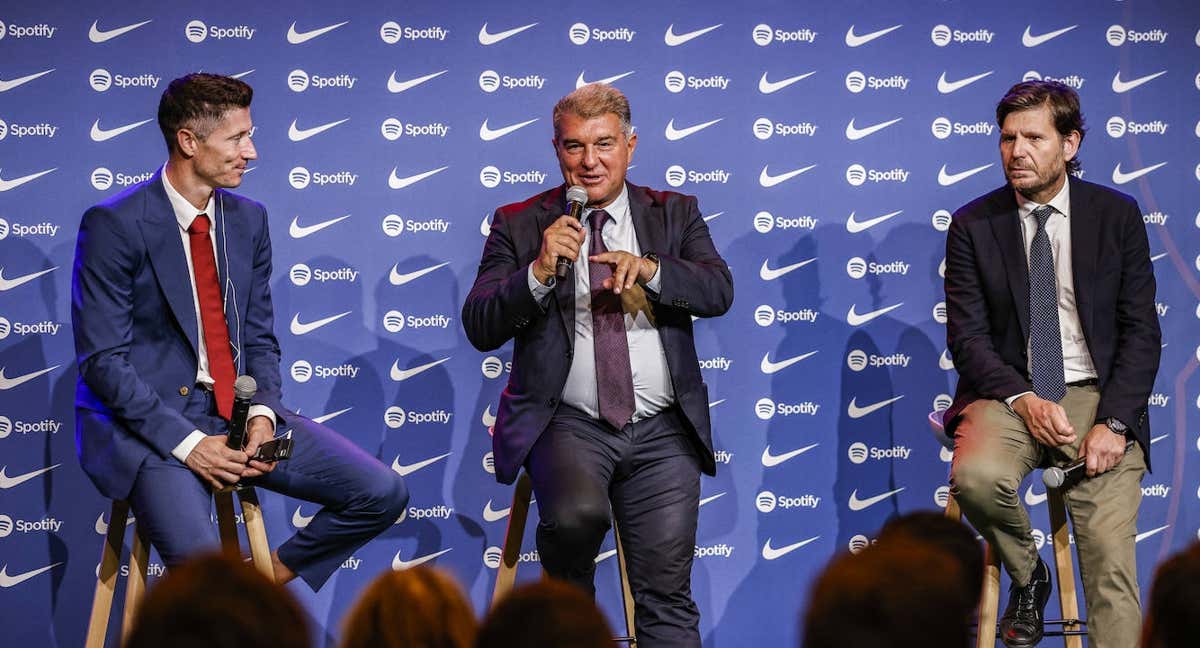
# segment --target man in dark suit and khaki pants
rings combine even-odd
[[[1028,516],[1017,497],[1020,483],[1036,466],[1085,458],[1087,478],[1064,494],[1072,519],[1087,607],[1090,646],[1094,648],[1125,648],[1137,645],[1141,618],[1135,559],[1135,538],[1141,479],[1148,466],[1149,428],[1146,406],[1159,364],[1161,337],[1154,304],[1155,286],[1144,223],[1134,198],[1068,175],[1079,167],[1076,156],[1085,131],[1076,92],[1061,83],[1036,81],[1014,85],[997,106],[1001,156],[1008,184],[967,204],[956,213],[948,234],[945,281],[948,315],[948,343],[960,378],[955,400],[945,417],[946,429],[956,438],[950,489],[970,521],[997,551],[1014,584],[1000,626],[1001,639],[1009,647],[1035,646],[1043,635],[1043,611],[1050,591],[1050,572],[1038,556]]]
[[[713,244],[694,197],[668,192],[657,192],[624,181],[638,139],[631,129],[629,103],[619,89],[592,83],[562,98],[553,111],[554,147],[566,185],[497,210],[473,287],[463,308],[463,323],[470,341],[481,350],[491,350],[515,339],[511,377],[500,401],[493,439],[496,474],[501,483],[511,483],[523,465],[531,478],[538,505],[537,545],[546,572],[593,592],[594,559],[609,525],[610,507],[620,526],[636,608],[635,621],[639,646],[699,646],[699,615],[690,590],[701,473],[715,473],[706,390],[701,378],[693,339],[692,318],[722,315],[734,297],[730,272]],[[565,186],[582,185],[588,201],[578,220],[567,215]],[[558,259],[568,260],[567,277],[555,279]]]

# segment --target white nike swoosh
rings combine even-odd
[[[288,135],[290,140],[294,142],[302,141],[314,136],[348,121],[350,119],[347,118],[315,127],[300,130],[297,126],[297,120],[294,119],[289,128]]]
[[[1027,489],[1024,496],[1025,503],[1029,506],[1036,506],[1046,502],[1048,496],[1046,493],[1036,494],[1033,489],[1032,483]]]
[[[699,501],[698,507],[702,507],[707,504],[718,499],[726,494],[726,492],[722,492],[715,495],[705,498],[704,498]]]
[[[479,130],[479,136],[482,141],[493,141],[539,120],[536,118],[497,129],[490,129],[486,118]]]
[[[898,210],[893,212],[863,221],[859,221],[855,220],[855,212],[852,212],[846,223],[846,228],[849,233],[860,233],[897,215],[901,214],[903,210]]]
[[[90,136],[94,142],[101,142],[106,141],[152,121],[149,119],[137,122],[111,129],[101,129],[98,118],[91,127]]]
[[[348,407],[319,417],[315,417],[311,420],[317,423],[321,423],[322,424],[332,419],[353,409],[352,407]]]
[[[298,336],[307,334],[324,326],[349,314],[353,311],[348,311],[339,314],[321,319],[308,323],[302,323],[299,319],[299,313],[295,314],[290,324],[290,332],[294,335]]]
[[[945,371],[953,370],[955,366],[949,353],[948,349],[944,349],[939,358],[938,364],[939,368]]]
[[[765,353],[760,363],[760,371],[764,374],[770,375],[778,372],[817,353],[817,351],[814,351],[792,357],[782,361],[774,362],[770,361],[769,357],[769,353]]]
[[[294,527],[298,529],[307,527],[308,525],[315,516],[315,514],[306,516],[302,515],[300,506],[297,506],[292,517],[292,523]]]
[[[703,219],[706,223],[724,214],[724,210],[720,212],[716,212],[708,216],[703,217]]]
[[[287,41],[292,45],[301,44],[338,28],[348,23],[348,20],[343,22],[312,30],[301,32],[296,31],[296,22],[292,23],[287,33]]]
[[[850,417],[854,419],[862,418],[903,398],[903,395],[898,396],[863,407],[858,406],[856,402],[856,397],[852,398],[848,406],[847,412]]]
[[[56,266],[45,270],[35,272],[17,278],[9,279],[3,277],[4,268],[0,268],[0,291],[6,291],[27,283],[58,268]]]
[[[678,46],[714,30],[722,26],[722,23],[705,28],[681,34],[675,34],[673,30],[673,22],[668,28],[664,36],[665,44],[670,47]]]
[[[1168,71],[1164,70],[1156,73],[1148,75],[1129,81],[1122,81],[1119,70],[1113,79],[1111,85],[1113,92],[1118,93],[1125,93],[1146,83],[1160,76],[1164,75]]]
[[[31,174],[18,178],[7,180],[0,178],[0,192],[6,192],[49,173],[55,171],[57,167]]]
[[[0,367],[0,390],[6,390],[11,389],[58,368],[60,365],[55,365],[48,368],[13,378],[7,378],[5,375],[5,368]]]
[[[1166,434],[1155,437],[1150,440],[1150,444],[1152,445],[1170,436],[1168,435],[1170,434]]]
[[[1022,36],[1022,43],[1025,47],[1030,48],[1035,47],[1070,31],[1076,28],[1079,25],[1074,25],[1054,31],[1035,36],[1031,34],[1031,24],[1025,30]]]
[[[240,79],[256,71],[256,69],[251,69],[246,71],[239,73],[231,75],[231,78]]]
[[[994,165],[990,163],[978,167],[961,172],[951,174],[947,172],[946,165],[942,165],[938,175],[938,181],[941,186],[950,186],[959,182]]]
[[[864,499],[859,499],[857,493],[857,489],[852,491],[848,504],[851,511],[861,511],[890,497],[900,492],[905,490],[906,486],[897,489]]]
[[[1163,162],[1128,173],[1122,172],[1120,163],[1117,164],[1112,173],[1112,181],[1117,184],[1125,184],[1149,173],[1167,164],[1167,162]]]
[[[404,381],[417,375],[425,371],[448,361],[451,357],[447,357],[442,359],[407,369],[401,370],[398,366],[398,360],[394,361],[390,372],[390,376],[393,381],[398,382]]]
[[[940,93],[945,94],[952,93],[992,74],[995,71],[990,71],[952,82],[947,82],[944,71],[940,76],[937,83],[937,88]]]
[[[709,408],[710,409],[725,402],[728,399],[718,399],[720,400],[710,402],[708,406]]]
[[[1161,259],[1166,257],[1169,253],[1159,253],[1161,254],[1151,256],[1150,258],[1151,262],[1155,262]]]
[[[764,166],[760,173],[759,182],[762,187],[767,188],[775,186],[783,182],[808,171],[818,165],[815,164],[778,175],[771,175],[768,171],[768,166]]]
[[[11,576],[7,574],[7,563],[0,569],[0,587],[6,588],[14,586],[62,564],[62,562],[57,562],[45,567],[26,572],[22,574]]]
[[[400,560],[400,552],[398,551],[392,562],[392,566],[393,570],[398,571],[407,569],[421,565],[449,552],[453,548],[448,548],[443,550],[413,559],[409,561]]]
[[[862,314],[857,314],[855,304],[852,305],[847,314],[847,323],[853,326],[859,326],[865,324],[878,317],[900,307],[904,303],[902,302],[894,305]]]
[[[765,281],[773,280],[783,276],[795,270],[805,266],[817,260],[815,257],[804,261],[773,269],[768,266],[768,260],[765,260],[760,268],[760,278]]]
[[[1140,542],[1167,529],[1171,525],[1164,525],[1155,529],[1137,534],[1135,538],[1135,543]]]
[[[104,515],[102,512],[98,517],[94,527],[97,534],[102,536],[107,535],[109,528],[109,523],[104,522]],[[131,515],[127,515],[126,525],[132,524],[136,522],[136,518]]]
[[[719,118],[693,126],[680,129],[676,129],[673,123],[673,119],[670,120],[665,130],[665,136],[670,141],[676,141],[687,137],[719,122],[723,119]]]
[[[487,22],[481,28],[478,35],[478,40],[481,45],[489,46],[497,43],[531,28],[540,23],[536,22],[504,31],[490,34],[487,30]]]
[[[7,81],[0,80],[0,92],[5,92],[13,89],[28,82],[50,73],[56,70],[52,68],[45,71],[14,79]]]
[[[388,184],[391,189],[400,189],[405,188],[447,169],[448,165],[433,170],[402,178],[397,176],[397,167],[394,167],[389,177]]]
[[[485,521],[490,522],[495,522],[505,518],[510,514],[511,507],[498,510],[492,509],[492,501],[489,499],[483,511],[482,515]]]
[[[767,560],[775,560],[785,555],[817,540],[820,536],[813,537],[802,541],[777,548],[771,546],[771,537],[766,541],[761,552],[762,557]]]
[[[152,20],[148,20],[117,28],[108,30],[102,30],[98,28],[98,20],[93,22],[89,30],[89,40],[94,43],[102,43],[127,33],[152,22]]]
[[[56,464],[49,467],[37,470],[21,475],[13,477],[7,477],[6,472],[7,466],[0,468],[0,489],[8,489],[30,480],[40,475],[60,466],[62,464]]]
[[[889,33],[902,27],[902,25],[897,25],[866,34],[857,36],[854,32],[854,25],[851,25],[845,36],[845,42],[848,47],[858,47]]]
[[[780,81],[772,82],[768,80],[766,71],[759,80],[758,88],[761,94],[772,94],[812,75],[815,74],[815,71],[810,72],[790,77]]]
[[[446,453],[435,457],[411,464],[405,465],[400,464],[398,454],[390,468],[404,478],[418,471],[451,455],[453,453]]]
[[[765,448],[761,456],[761,462],[764,467],[775,467],[785,462],[818,446],[819,442],[804,447],[778,455],[773,455],[770,451],[769,445]]]
[[[485,408],[485,412],[481,416],[481,421],[485,426],[490,427],[495,425],[496,421],[496,416],[490,412],[490,404]]]
[[[611,558],[616,555],[617,552],[615,548],[598,554],[594,561],[595,564],[598,564],[605,560]]]
[[[300,226],[298,222],[298,216],[294,217],[289,227],[289,235],[295,239],[306,237],[314,233],[346,219],[350,217],[350,213],[341,217],[338,217],[312,225],[306,226]]]
[[[845,130],[845,134],[848,139],[853,141],[861,139],[881,130],[902,120],[902,118],[898,118],[883,122],[864,128],[855,128],[855,118],[852,118]]]
[[[387,88],[390,93],[398,93],[403,92],[441,75],[446,73],[447,69],[438,72],[401,82],[396,80],[394,70],[391,74],[387,83]]]
[[[634,73],[634,71],[632,71],[595,81],[586,81],[584,77],[584,72],[581,71],[576,82],[576,89],[592,83],[607,84],[611,84]]]
[[[399,286],[403,285],[445,266],[448,265],[448,261],[422,269],[402,274],[398,272],[398,264],[394,265],[389,274],[389,281],[392,285]]]

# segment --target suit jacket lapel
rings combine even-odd
[[[666,225],[661,206],[655,206],[647,194],[638,186],[626,183],[629,199],[632,220],[641,252],[669,253],[667,246]]]
[[[1029,332],[1029,305],[1028,266],[1016,200],[1010,189],[1001,198],[999,209],[989,219],[1000,250],[1023,338],[1028,340]]]
[[[237,349],[241,349],[242,341],[237,337],[241,327],[237,317],[247,312],[253,260],[249,247],[253,239],[247,222],[233,208],[227,214],[223,208],[222,191],[217,189],[215,212],[216,259],[221,293],[225,301],[225,314],[230,340]],[[233,294],[228,294],[230,285],[234,287]],[[236,204],[231,199],[231,207]]]
[[[1099,222],[1094,213],[1090,212],[1090,197],[1086,186],[1070,177],[1070,191],[1072,275],[1077,313],[1086,339],[1091,341],[1093,308],[1090,278],[1095,278],[1099,245]]]
[[[198,326],[190,281],[190,274],[187,265],[178,223],[163,186],[160,171],[151,178],[147,186],[146,208],[141,218],[140,223],[153,270],[172,312],[194,349],[198,348]]]

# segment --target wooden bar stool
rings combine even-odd
[[[85,644],[86,648],[102,648],[105,644],[118,573],[129,509],[128,503],[123,500],[113,500],[108,531],[103,547]],[[144,537],[135,523],[128,568],[128,573],[121,627],[121,644],[126,640],[146,588],[150,544]],[[255,567],[269,579],[274,580],[271,552],[267,540],[261,511],[255,490],[251,487],[237,489],[250,547],[250,551]],[[232,495],[234,488],[213,493],[223,551],[232,556],[240,556],[240,551]]]
[[[532,487],[531,478],[525,473],[521,473],[516,483],[498,571],[491,604],[493,608],[505,596],[513,590],[523,537],[531,501]],[[634,623],[634,601],[628,580],[626,562],[617,524],[614,518],[612,522],[622,594],[626,636],[614,637],[614,642],[623,642],[634,648],[637,644]]]

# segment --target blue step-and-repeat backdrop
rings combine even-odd
[[[78,467],[73,434],[74,355],[69,321],[70,275],[78,218],[86,207],[150,176],[166,159],[154,118],[159,95],[168,80],[194,69],[237,75],[255,87],[256,160],[239,191],[269,207],[274,247],[273,295],[287,404],[333,427],[406,477],[413,497],[405,517],[353,556],[319,593],[297,587],[324,645],[336,640],[339,620],[365,584],[382,571],[425,562],[457,574],[481,611],[493,585],[512,490],[494,482],[489,433],[511,358],[510,348],[486,355],[469,346],[458,320],[495,209],[561,182],[551,146],[551,108],[558,97],[587,82],[613,83],[630,96],[640,144],[629,174],[633,182],[695,194],[736,282],[736,302],[726,317],[696,322],[698,349],[710,395],[720,473],[704,482],[693,582],[706,646],[794,645],[809,583],[831,555],[863,547],[889,516],[944,504],[949,457],[932,437],[927,415],[948,405],[956,378],[945,344],[944,237],[953,209],[1003,182],[992,110],[1005,89],[1023,78],[1056,78],[1079,90],[1091,131],[1081,147],[1085,178],[1134,195],[1142,206],[1158,283],[1157,305],[1166,347],[1151,404],[1154,474],[1146,476],[1137,547],[1143,592],[1157,562],[1198,537],[1198,353],[1200,341],[1200,5],[1188,1],[840,2],[610,2],[207,3],[122,0],[111,3],[4,3],[0,13],[0,644],[81,645],[109,506]],[[278,543],[314,515],[313,505],[263,493],[269,536]],[[619,600],[611,538],[598,559],[599,600],[615,619]],[[1042,547],[1047,527],[1043,488],[1036,476],[1021,489]],[[522,579],[540,574],[529,524]]]

